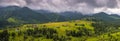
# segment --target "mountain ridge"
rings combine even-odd
[[[65,21],[74,20],[78,20],[86,18],[92,17],[99,20],[108,21],[115,21],[115,20],[119,21],[120,20],[120,16],[116,14],[112,14],[110,15],[104,12],[102,12],[90,15],[83,15],[83,14],[79,12],[69,11],[58,13],[45,10],[41,10],[37,11],[30,9],[27,7],[23,7],[11,6],[7,6],[9,7],[4,7],[0,8],[0,12],[1,16],[0,14],[0,20],[6,20],[10,22],[11,20],[14,21],[18,22],[19,23],[29,23],[27,24],[32,23],[41,23],[52,22]]]

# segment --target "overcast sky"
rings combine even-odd
[[[24,7],[29,7],[29,8],[37,10],[42,9],[48,10],[56,12],[72,11],[76,11],[81,12],[85,14],[93,13],[104,12],[118,14],[120,14],[120,0],[0,0],[0,6],[9,6],[14,5],[22,7],[26,6]]]

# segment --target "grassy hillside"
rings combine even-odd
[[[0,41],[119,41],[120,39],[119,40],[120,36],[120,27],[119,29],[120,25],[119,27],[110,26],[102,24],[101,23],[103,22],[97,22],[82,20],[75,20],[77,21],[73,21],[59,22],[48,23],[42,24],[27,24],[17,27],[13,28],[1,29],[0,32]],[[101,28],[105,26],[106,26],[106,28]],[[95,26],[96,25],[98,26]]]

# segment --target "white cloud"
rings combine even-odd
[[[112,14],[119,14],[120,16],[120,8],[113,8],[115,9],[108,8],[106,11],[107,13]]]

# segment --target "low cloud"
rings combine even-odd
[[[85,14],[94,13],[100,12],[115,13],[120,14],[119,9],[120,11],[120,0],[0,0],[0,6],[7,6],[14,5],[23,7],[25,7],[23,6],[28,7],[32,9],[38,10],[43,9],[52,11],[57,12],[72,11],[76,11],[81,12]]]

